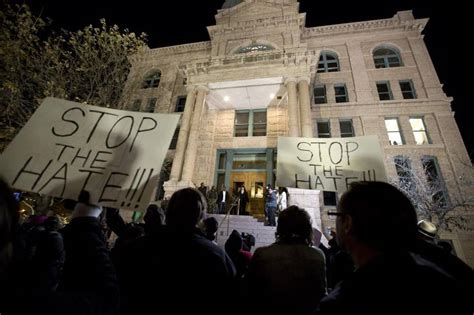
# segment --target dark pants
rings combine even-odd
[[[218,213],[220,214],[224,214],[226,209],[226,203],[224,202],[220,202],[219,205]]]
[[[270,226],[276,226],[276,221],[275,217],[276,211],[276,207],[267,207],[267,212],[268,222]]]

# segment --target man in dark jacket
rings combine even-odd
[[[329,295],[320,302],[317,314],[362,314],[366,315],[379,314],[402,314],[406,312],[416,314],[472,314],[469,301],[454,279],[431,263],[412,254],[409,249],[413,247],[416,238],[417,228],[416,212],[409,199],[394,187],[386,183],[378,182],[358,182],[352,184],[350,189],[343,195],[339,203],[337,212],[331,214],[336,215],[337,240],[341,248],[349,252],[357,268],[350,278],[339,283]]]

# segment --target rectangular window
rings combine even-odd
[[[394,118],[389,118],[391,119],[385,119],[385,123],[388,135],[389,141],[391,145],[400,145],[404,144],[403,142],[403,138],[399,128],[398,119]]]
[[[409,119],[413,132],[414,137],[417,145],[421,145],[428,144],[430,143],[426,130],[423,118],[419,117],[421,118],[411,118]]]
[[[266,136],[267,120],[267,110],[247,110],[245,111],[236,111],[235,115],[234,136],[238,137]]]
[[[175,112],[184,112],[186,100],[186,96],[179,96],[177,99],[176,107],[175,108]]]
[[[179,132],[180,129],[179,126],[178,126],[175,131],[169,147],[169,150],[173,150],[176,149],[177,144],[178,140]]]
[[[404,156],[395,156],[394,161],[395,165],[397,174],[399,178],[399,182],[401,187],[405,190],[410,190],[414,188],[413,185],[412,173],[411,164],[409,158],[408,158]]]
[[[319,85],[314,87],[314,103],[317,104],[323,104],[327,103],[326,92],[326,90],[325,85]]]
[[[353,137],[355,136],[353,127],[352,120],[350,119],[346,119],[342,120],[343,119],[339,120],[340,127],[341,137]]]
[[[377,87],[378,94],[381,101],[388,100],[392,100],[393,98],[392,91],[391,93],[390,85],[388,81],[380,81],[376,83]]]
[[[141,99],[137,99],[135,100],[134,100],[131,106],[131,111],[140,111],[141,108],[141,104],[142,100]]]
[[[340,103],[347,102],[349,101],[347,92],[346,85],[344,84],[336,84],[334,87],[335,93],[335,97],[336,103]]]
[[[327,206],[337,206],[337,193],[335,192],[327,191],[323,191],[323,197],[324,205]]]
[[[317,121],[317,125],[318,137],[321,138],[331,138],[330,123],[328,120],[322,121],[324,120],[319,120],[321,121]]]
[[[413,83],[411,80],[402,80],[404,81],[399,81],[401,91],[404,99],[417,99],[416,94]]]
[[[422,163],[426,178],[427,181],[430,188],[430,193],[433,197],[432,200],[436,203],[441,206],[447,206],[447,195],[445,187],[444,182],[441,175],[436,157],[432,156],[424,156],[422,159]]]
[[[155,111],[155,107],[157,100],[157,98],[149,98],[147,104],[145,111],[149,113],[153,113]]]

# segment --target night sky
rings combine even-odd
[[[377,19],[390,18],[399,10],[413,10],[416,19],[429,17],[430,21],[424,31],[427,46],[441,81],[444,85],[444,91],[455,99],[452,105],[455,112],[455,117],[471,157],[474,158],[474,122],[470,122],[471,114],[471,102],[474,98],[473,80],[466,75],[473,70],[472,49],[467,46],[466,41],[472,41],[474,29],[470,22],[472,12],[462,0],[444,1],[400,0],[386,0],[372,1],[362,0],[352,1],[300,0],[300,12],[307,12],[307,27]],[[100,18],[105,18],[109,24],[116,24],[136,33],[144,32],[148,34],[149,46],[153,48],[209,40],[206,26],[215,24],[214,16],[225,0],[149,1],[137,0],[129,2],[119,1],[82,0],[78,1],[56,0],[9,0],[14,3],[27,2],[36,14],[42,12],[43,17],[52,18],[54,28],[64,28],[73,31],[90,24],[97,25]]]

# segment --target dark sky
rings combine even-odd
[[[474,122],[470,122],[471,114],[471,102],[474,98],[473,80],[468,78],[468,73],[473,70],[473,58],[466,42],[472,39],[471,10],[460,0],[451,1],[431,0],[383,0],[375,1],[361,0],[343,1],[313,0],[300,0],[300,11],[307,13],[307,27],[326,25],[375,19],[390,18],[399,10],[413,10],[416,19],[429,17],[430,21],[424,31],[426,43],[436,69],[447,94],[454,97],[453,108],[455,117],[472,158],[474,158]],[[225,0],[220,0],[152,1],[136,0],[128,2],[123,1],[85,0],[76,1],[58,0],[26,0],[36,14],[40,12],[53,20],[53,27],[76,30],[90,24],[97,25],[100,18],[104,17],[109,24],[116,24],[136,33],[144,32],[148,34],[150,48],[209,40],[206,26],[215,24],[214,16]],[[23,0],[9,0],[15,2],[23,2]]]

